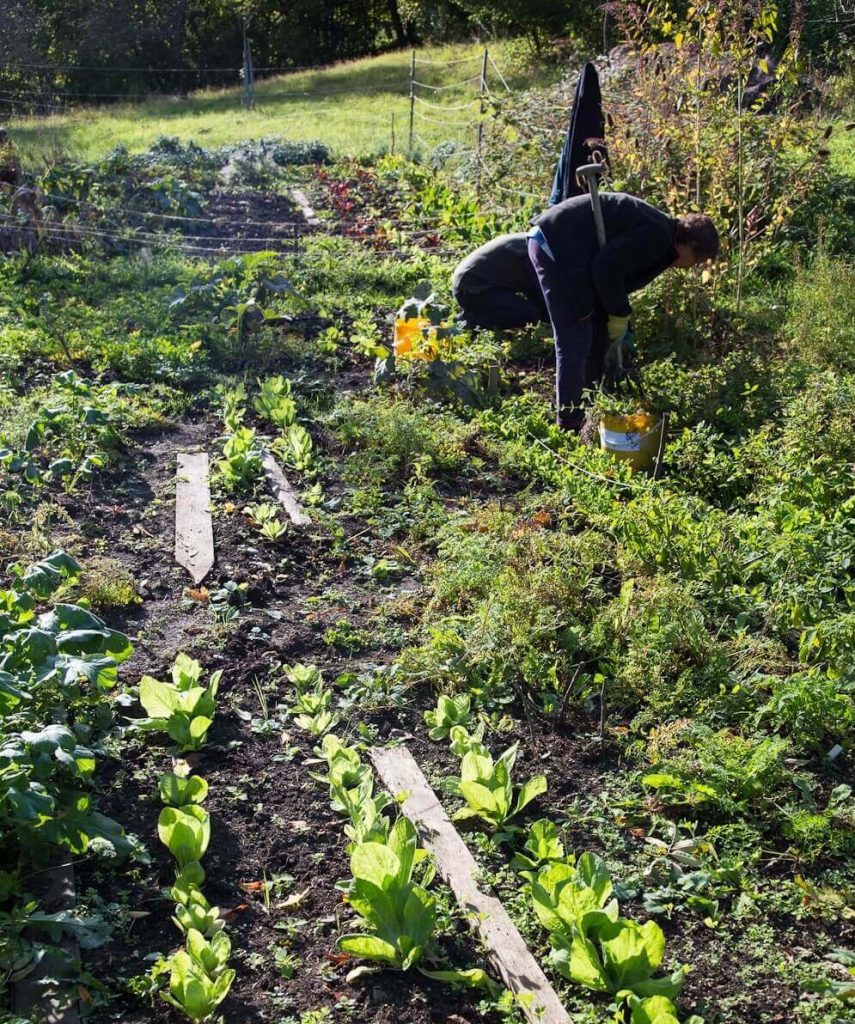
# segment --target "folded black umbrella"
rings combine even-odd
[[[567,136],[556,170],[550,202],[550,206],[583,192],[576,179],[576,168],[590,160],[595,149],[606,155],[604,136],[605,126],[599,80],[595,66],[588,61],[584,66],[577,83]]]

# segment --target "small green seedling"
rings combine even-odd
[[[208,731],[211,727],[216,706],[216,697],[222,673],[218,671],[212,673],[207,687],[199,685],[202,672],[200,663],[181,653],[173,666],[172,683],[165,683],[148,676],[142,678],[139,689],[140,702],[150,718],[139,723],[141,728],[153,731],[164,731],[177,743],[181,751],[196,751],[205,744]]]
[[[406,970],[412,966],[424,955],[433,935],[436,922],[435,899],[413,880],[413,870],[429,855],[419,847],[414,826],[402,815],[391,829],[387,843],[370,842],[357,845],[351,855],[351,870],[353,877],[347,891],[348,902],[361,917],[366,930],[364,934],[350,934],[340,937],[337,944],[341,950],[354,956],[377,961],[395,969]]]
[[[294,422],[296,415],[296,406],[291,394],[291,382],[282,376],[274,376],[258,382],[260,390],[253,402],[253,407],[258,414],[279,428],[290,427]]]
[[[469,694],[460,694],[453,697],[439,695],[435,710],[424,712],[424,720],[429,727],[429,737],[433,740],[442,740],[448,738],[453,726],[468,726],[473,720],[471,709],[471,699]]]
[[[495,761],[488,752],[471,751],[464,756],[461,765],[461,777],[455,788],[468,805],[454,814],[455,821],[479,818],[497,829],[493,842],[499,843],[507,840],[520,830],[509,822],[531,802],[547,790],[547,781],[544,775],[535,776],[522,786],[514,787],[511,780],[511,773],[518,749],[515,743]]]
[[[233,969],[225,970],[214,980],[194,962],[190,954],[180,950],[169,959],[170,973],[169,991],[161,993],[163,999],[171,1005],[182,1011],[195,1024],[199,1024],[210,1019],[217,1008],[227,996],[236,975]]]

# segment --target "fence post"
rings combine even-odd
[[[408,155],[412,157],[414,130],[415,85],[416,51],[413,48],[411,60],[409,80],[409,134]]]
[[[243,36],[243,86],[242,107],[247,110],[254,106],[254,78],[251,47],[248,31],[249,19],[245,16],[242,20]]]
[[[477,130],[477,160],[478,166],[476,182],[476,192],[480,192],[482,157],[483,125],[483,118],[486,111],[486,107],[485,100],[487,92],[487,82],[488,48],[484,49],[479,86],[479,96],[480,100],[479,109],[479,120]]]

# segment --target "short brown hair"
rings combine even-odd
[[[719,252],[720,242],[718,232],[711,218],[701,214],[691,213],[679,217],[675,239],[675,243],[689,245],[698,259],[703,260],[714,259]]]

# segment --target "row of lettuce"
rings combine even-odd
[[[447,740],[460,761],[459,775],[448,788],[462,803],[454,820],[474,822],[487,831],[491,845],[502,847],[537,918],[549,937],[551,967],[568,981],[607,998],[635,1024],[677,1024],[676,1004],[687,968],[683,966],[666,975],[658,974],[665,957],[665,936],[656,921],[639,922],[621,914],[606,864],[591,852],[577,857],[564,849],[554,822],[542,817],[525,830],[516,821],[529,804],[547,791],[547,778],[540,774],[519,785],[512,779],[518,749],[516,743],[495,758],[484,744],[483,720],[471,731],[475,718],[468,695],[440,696],[435,709],[424,714],[433,740]],[[402,813],[387,814],[393,803],[385,793],[376,794],[374,774],[356,746],[347,743],[332,730],[342,724],[332,708],[334,694],[316,667],[297,665],[286,671],[295,691],[290,709],[295,725],[320,741],[314,752],[327,771],[313,773],[314,779],[328,787],[331,808],[343,818],[352,878],[341,885],[361,930],[339,937],[338,946],[344,952],[383,967],[405,971],[415,967],[426,976],[453,985],[484,989],[500,1004],[513,1007],[513,998],[480,967],[458,968],[443,965],[438,944],[436,898],[427,891],[436,867],[419,844],[416,829]],[[351,971],[351,979],[378,968],[360,966]],[[701,1022],[694,1016],[683,1019],[689,1024]]]

